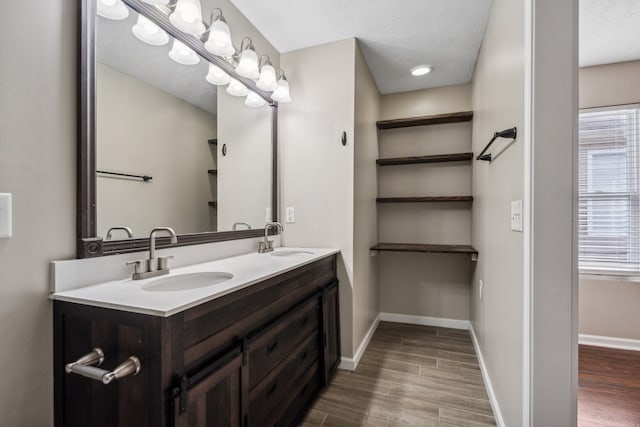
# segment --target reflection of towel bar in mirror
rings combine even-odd
[[[143,182],[147,182],[153,179],[151,176],[143,175],[128,174],[124,173],[113,172],[98,170],[96,172],[99,174],[111,176],[115,177],[119,177],[123,179],[131,178],[134,179],[139,179],[145,181]]]
[[[498,138],[504,138],[511,139],[515,140],[517,136],[517,127],[512,128],[507,129],[497,132],[495,132],[493,137],[476,158],[476,160],[480,160],[492,162],[492,153],[484,154],[494,142]]]

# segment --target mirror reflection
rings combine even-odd
[[[210,82],[221,76],[212,76],[209,63],[132,10],[127,9],[128,16],[117,20],[96,16],[96,128],[97,150],[97,219],[98,235],[106,238],[111,227],[130,227],[134,238],[146,237],[155,226],[170,226],[179,234],[262,228],[269,217],[271,208],[272,170],[271,107],[264,105],[254,109],[245,104],[245,98],[230,95],[224,86],[218,87]],[[111,240],[130,238],[125,228],[111,231]]]

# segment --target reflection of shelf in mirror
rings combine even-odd
[[[208,172],[210,175],[217,176],[218,172],[217,169],[209,169]]]
[[[217,208],[218,204],[218,202],[216,201],[212,201],[208,202],[208,204],[210,207]]]
[[[208,142],[210,144],[215,145],[219,144],[218,143],[217,137],[216,139],[209,139]]]

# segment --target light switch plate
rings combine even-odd
[[[9,193],[0,193],[0,238],[12,238],[12,202],[11,204],[12,195]]]
[[[511,223],[511,230],[521,232],[523,231],[523,225],[522,227],[523,222],[522,213],[522,200],[518,200],[511,203],[511,215],[510,219]]]
[[[286,210],[286,223],[295,223],[295,208],[293,207],[287,207]]]

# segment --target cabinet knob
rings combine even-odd
[[[278,341],[274,341],[274,342],[270,344],[267,346],[267,350],[269,353],[273,351],[277,346],[278,345]]]
[[[275,391],[277,387],[277,383],[274,383],[269,389],[267,392],[267,398],[269,398]]]

